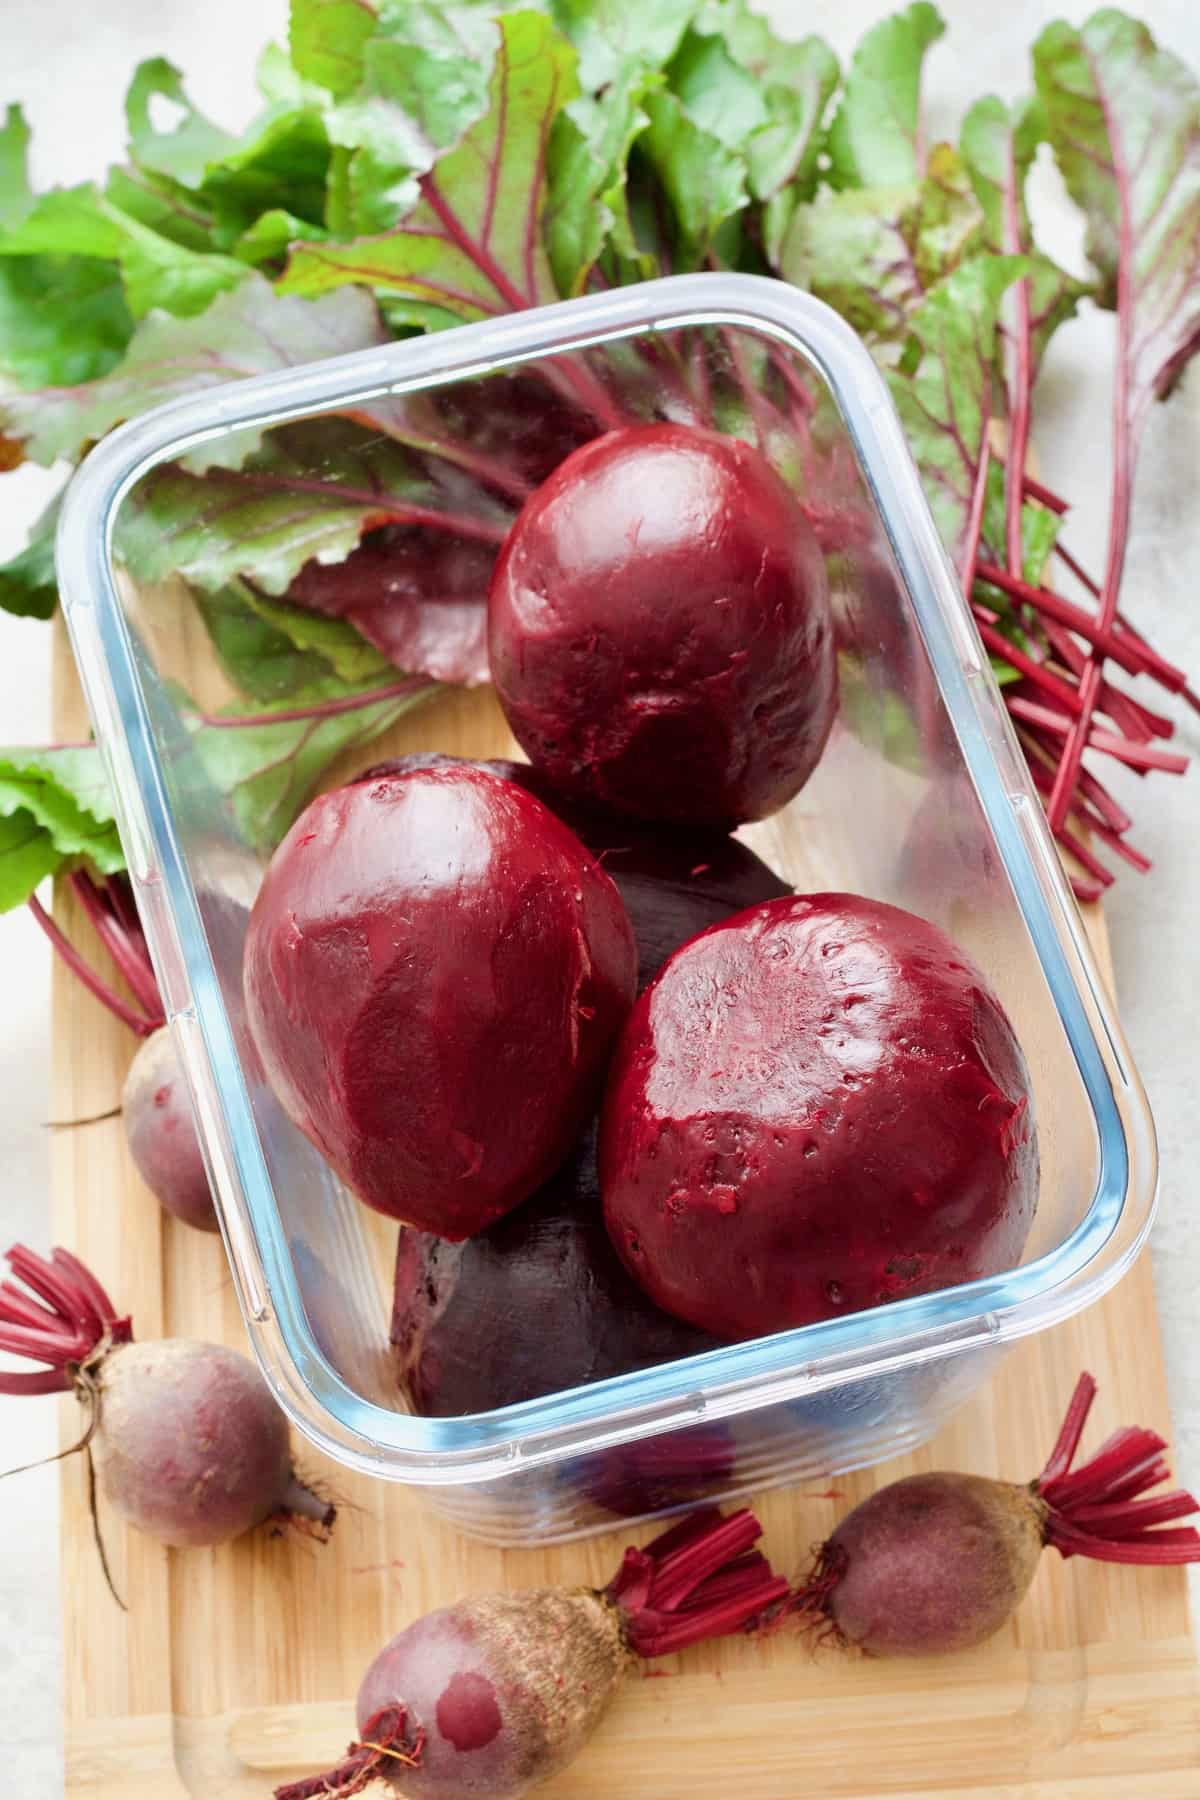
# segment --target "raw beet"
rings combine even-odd
[[[142,1043],[131,1064],[123,1090],[122,1112],[129,1151],[141,1178],[166,1210],[194,1228],[215,1232],[219,1226],[184,1078],[169,1031],[163,1027]]]
[[[532,1193],[565,1157],[594,1104],[610,1047],[635,989],[635,948],[628,918],[614,885],[574,836],[530,794],[478,767],[425,768],[348,786],[321,797],[305,810],[273,857],[251,916],[244,962],[248,1020],[267,1075],[285,1110],[369,1206],[455,1240],[483,1229]]]
[[[888,1484],[851,1511],[819,1550],[812,1574],[783,1611],[832,1626],[838,1638],[876,1655],[918,1656],[964,1650],[982,1642],[1002,1627],[1028,1591],[1044,1546],[1053,1545],[1062,1554],[1136,1565],[1200,1561],[1200,1535],[1192,1528],[1157,1530],[1157,1526],[1200,1510],[1191,1493],[1176,1491],[1152,1498],[1139,1497],[1166,1478],[1165,1440],[1153,1432],[1133,1427],[1113,1434],[1090,1461],[1074,1471],[1071,1467],[1097,1387],[1091,1375],[1082,1375],[1051,1458],[1037,1480],[1022,1485],[945,1471],[916,1475]]]
[[[359,1738],[336,1769],[277,1789],[276,1800],[356,1795],[376,1779],[388,1780],[410,1800],[507,1800],[548,1779],[577,1755],[610,1703],[626,1671],[637,1657],[654,1657],[739,1630],[751,1619],[787,1599],[787,1582],[773,1576],[765,1558],[751,1548],[761,1533],[757,1520],[746,1510],[725,1518],[715,1509],[704,1509],[641,1548],[628,1550],[616,1576],[603,1590],[546,1588],[480,1596],[437,1610],[407,1627],[382,1650],[364,1676],[357,1702]]]
[[[659,1311],[627,1276],[608,1239],[601,1214],[592,1129],[573,1154],[532,1199],[465,1243],[452,1244],[426,1233],[402,1229],[397,1252],[391,1337],[402,1385],[416,1413],[442,1417],[481,1412],[711,1349],[715,1341]]]
[[[836,684],[833,639],[823,560],[795,497],[759,453],[742,442],[684,425],[656,425],[613,431],[573,453],[525,504],[497,561],[490,589],[488,639],[493,681],[514,734],[534,764],[566,795],[636,817],[730,826],[771,813],[797,793],[816,765],[833,720]]]
[[[1008,1018],[980,973],[939,929],[910,913],[854,895],[820,894],[765,903],[714,927],[675,954],[634,1008],[615,1053],[602,1115],[599,1167],[608,1229],[628,1269],[658,1304],[698,1327],[729,1338],[767,1334],[993,1273],[1018,1261],[1036,1208],[1038,1161],[1028,1074]]]
[[[130,1525],[172,1546],[193,1547],[225,1543],[273,1516],[300,1518],[325,1531],[333,1524],[335,1510],[299,1482],[293,1470],[286,1422],[253,1362],[227,1347],[180,1339],[133,1344],[130,1320],[118,1316],[102,1286],[72,1255],[56,1248],[48,1261],[17,1245],[6,1258],[28,1292],[8,1281],[0,1290],[0,1349],[50,1366],[35,1374],[0,1374],[0,1394],[74,1392],[90,1413],[90,1447],[106,1499]]]
[[[488,681],[486,646],[486,593],[496,553],[494,546],[423,526],[388,526],[368,534],[344,562],[329,564],[314,560],[304,565],[288,590],[288,599],[296,605],[348,621],[397,668],[471,686]]]
[[[674,949],[710,925],[763,900],[785,896],[792,891],[752,850],[724,832],[696,826],[650,826],[572,803],[557,794],[545,775],[528,763],[497,759],[476,764],[532,793],[560,817],[599,860],[616,885],[627,908],[638,948],[638,991],[645,987]],[[357,779],[366,780],[419,768],[455,766],[463,760],[429,751],[415,753],[373,766]]]

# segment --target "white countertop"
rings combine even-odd
[[[1123,872],[1108,907],[1124,1021],[1155,1111],[1163,1157],[1162,1207],[1153,1238],[1155,1275],[1166,1341],[1179,1478],[1200,1487],[1200,1347],[1195,1296],[1200,1289],[1200,1118],[1195,1105],[1200,1062],[1200,931],[1200,774],[1181,782],[1155,776],[1136,793],[1137,841],[1156,863],[1149,877]],[[286,0],[107,0],[81,11],[76,0],[4,0],[0,8],[0,101],[21,100],[35,129],[34,173],[40,185],[90,178],[122,152],[122,94],[136,62],[163,53],[184,70],[193,99],[216,120],[234,127],[254,109],[253,58],[259,44],[285,32]],[[57,1473],[52,1467],[0,1484],[0,1739],[5,1753],[5,1791],[29,1800],[54,1800],[62,1794],[60,1637],[57,1556]],[[1181,393],[1152,419],[1143,456],[1126,588],[1128,608],[1164,655],[1200,674],[1200,373],[1194,366]],[[48,951],[33,921],[22,914],[0,920],[0,980],[5,1022],[0,1048],[0,1162],[6,1177],[0,1208],[0,1238],[47,1246]],[[1107,484],[1108,393],[1094,372],[1107,366],[1112,320],[1093,315],[1061,332],[1039,390],[1037,439],[1044,477],[1076,501],[1068,542],[1092,547],[1101,540]],[[953,129],[965,104],[989,89],[1009,97],[1027,91],[1028,48],[1044,24],[1064,11],[1082,19],[1086,9],[1045,0],[942,0],[951,35],[930,57],[928,83],[930,136]],[[0,615],[0,742],[25,743],[48,739],[49,634],[45,626]],[[842,0],[836,9],[776,0],[764,8],[784,32],[820,29],[842,54],[888,7],[883,0]],[[0,1401],[0,1466],[12,1466],[54,1451],[54,1407],[45,1402]],[[1200,69],[1200,9],[1193,0],[1143,0],[1130,6],[1166,43]],[[0,553],[10,553],[54,484],[39,470],[3,477]],[[1049,186],[1044,240],[1065,258],[1080,236]],[[1179,713],[1184,746],[1200,754],[1197,720]],[[1193,1588],[1194,1614],[1200,1619],[1200,1581]]]

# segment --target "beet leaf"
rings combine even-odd
[[[927,0],[917,0],[905,10],[882,21],[868,32],[856,50],[846,75],[843,92],[829,132],[830,182],[834,187],[913,184],[924,174],[926,161],[921,120],[920,92],[924,57],[929,48],[944,35],[945,25],[936,7]]]
[[[315,295],[353,281],[436,305],[463,319],[485,317],[557,297],[540,229],[547,198],[546,144],[555,113],[577,93],[573,53],[545,18],[535,13],[510,13],[501,20],[501,38],[490,86],[488,112],[420,180],[420,201],[394,231],[344,244],[305,245],[295,251],[281,286],[283,293]]]
[[[263,277],[246,273],[235,291],[221,298],[198,320],[182,320],[156,316],[139,326],[120,368],[84,386],[0,393],[0,430],[23,443],[27,458],[45,464],[72,457],[123,420],[181,394],[221,385],[225,382],[389,341],[369,294],[351,291],[312,303],[277,296]],[[251,435],[245,433],[192,454],[189,465],[199,469],[230,458],[240,463],[253,447]]]
[[[781,249],[780,268],[787,279],[826,300],[874,344],[906,337],[912,315],[929,290],[983,245],[983,215],[962,161],[950,145],[938,145],[930,155],[927,176],[907,187],[866,187],[824,192],[817,200],[796,208]]]
[[[126,866],[114,822],[110,791],[97,749],[87,746],[0,750],[0,912],[23,904],[41,881],[69,863],[85,861],[103,873],[113,873]]]

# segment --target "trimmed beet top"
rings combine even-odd
[[[895,907],[843,893],[768,901],[712,928],[675,953],[631,1013],[614,1059],[602,1119],[600,1166],[606,1218],[617,1251],[652,1298],[682,1319],[726,1338],[748,1338],[990,1274],[1018,1262],[1036,1207],[1038,1163],[1028,1072],[1008,1019],[978,970],[937,927]]]
[[[272,859],[251,917],[245,952],[245,985],[250,1025],[271,1084],[286,1110],[363,1200],[378,1210],[455,1240],[482,1229],[532,1192],[566,1155],[594,1103],[608,1051],[635,989],[635,948],[628,918],[613,883],[573,835],[531,795],[477,767],[423,768],[335,790],[306,808]]]
[[[765,816],[791,799],[815,768],[832,722],[835,698],[834,648],[822,556],[795,497],[759,453],[744,443],[690,426],[656,425],[614,431],[574,452],[525,504],[497,561],[489,597],[489,647],[493,681],[513,731],[533,763],[567,794],[637,817],[728,825]]]

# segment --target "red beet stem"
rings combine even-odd
[[[18,1243],[7,1252],[7,1262],[28,1293],[8,1281],[0,1286],[0,1350],[49,1365],[49,1372],[35,1376],[6,1372],[0,1375],[0,1392],[34,1394],[70,1389],[73,1367],[87,1360],[106,1339],[115,1345],[132,1341],[130,1319],[119,1317],[103,1286],[69,1252],[55,1249],[49,1261]]]
[[[1006,549],[1009,571],[1018,576],[1023,573],[1023,550],[1021,513],[1030,427],[1032,381],[1032,365],[1029,278],[1022,276],[1012,289],[1014,358],[1006,480]],[[1004,249],[1010,255],[1022,254],[1020,214],[1020,186],[1012,135],[1009,131],[1004,184]]]
[[[36,895],[31,895],[27,902],[30,911],[63,961],[90,992],[115,1016],[141,1037],[150,1037],[158,1027],[154,1021],[132,1007],[94,972],[37,899]]]
[[[390,1770],[420,1767],[426,1734],[419,1728],[409,1737],[406,1708],[400,1705],[387,1705],[368,1718],[361,1742],[351,1742],[344,1761],[324,1773],[281,1786],[275,1790],[275,1800],[350,1800]]]
[[[1060,517],[1065,515],[1069,510],[1069,503],[1024,471],[1022,478],[1022,485],[1026,496],[1043,505]]]
[[[747,1554],[762,1533],[758,1520],[746,1509],[724,1519],[717,1508],[702,1508],[640,1549],[627,1550],[620,1569],[604,1593],[622,1611],[628,1644],[640,1656],[651,1657],[670,1653],[697,1642],[736,1631],[758,1613],[787,1596],[788,1582],[773,1575],[765,1557]]]
[[[1078,1554],[1100,1561],[1137,1564],[1173,1564],[1200,1561],[1200,1534],[1193,1528],[1157,1531],[1152,1526],[1200,1511],[1200,1501],[1182,1489],[1147,1500],[1138,1497],[1166,1477],[1165,1440],[1153,1430],[1131,1426],[1115,1432],[1088,1461],[1076,1469],[1071,1468],[1097,1388],[1093,1378],[1085,1373],[1080,1377],[1051,1456],[1033,1486],[1047,1507],[1043,1538],[1065,1557]]]
[[[69,882],[84,908],[94,928],[146,1015],[159,1027],[166,1022],[155,978],[139,933],[137,938],[129,931],[113,903],[84,870],[76,870],[69,876]]]
[[[960,584],[963,594],[969,601],[974,582],[982,530],[990,459],[989,431],[991,419],[985,414],[981,423],[980,448],[959,566]]]

